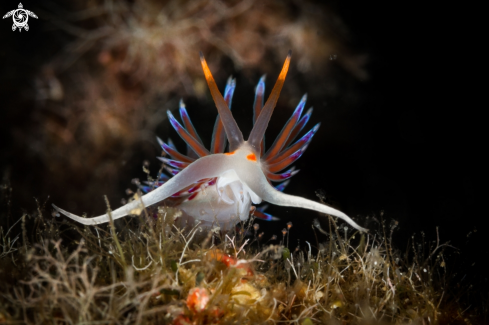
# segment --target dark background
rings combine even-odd
[[[482,161],[485,151],[484,120],[485,103],[478,99],[482,63],[477,58],[476,42],[471,42],[476,32],[463,8],[416,6],[406,2],[374,3],[351,1],[339,1],[329,3],[350,30],[349,42],[355,50],[368,56],[366,68],[370,78],[347,83],[355,97],[355,105],[346,105],[352,98],[321,98],[321,83],[314,89],[300,89],[301,93],[309,92],[308,106],[313,105],[315,109],[310,127],[320,121],[322,126],[306,152],[296,165],[301,171],[293,180],[285,192],[315,200],[315,190],[325,190],[328,201],[355,219],[363,227],[367,216],[383,216],[388,227],[392,219],[399,221],[395,242],[398,248],[404,251],[412,234],[424,232],[428,238],[435,239],[438,226],[441,242],[449,241],[458,248],[467,266],[476,261],[470,272],[482,271],[482,259],[488,255],[483,226],[488,213],[480,208],[487,198],[481,193]],[[1,143],[0,166],[4,183],[9,182],[13,187],[12,213],[19,216],[24,212],[33,212],[37,208],[35,199],[64,206],[60,192],[72,190],[70,183],[42,185],[50,180],[43,173],[46,169],[42,162],[28,155],[28,148],[19,147],[16,139],[19,131],[30,133],[26,121],[32,112],[32,79],[40,65],[62,50],[71,37],[58,30],[50,31],[45,20],[30,19],[31,30],[27,32],[11,32],[11,18],[1,21],[0,38],[1,85],[0,134]],[[105,193],[98,184],[91,184],[91,205],[77,206],[75,213],[84,211],[96,216],[105,210],[102,195],[107,194],[116,206],[133,177],[144,177],[140,167],[143,160],[153,161],[159,150],[154,145],[154,153],[136,152],[123,171],[118,193]],[[285,223],[292,220],[291,249],[299,239],[303,248],[305,240],[312,241],[311,223],[318,213],[272,206],[268,211],[282,219],[275,223],[260,223],[266,238],[274,234],[280,236]],[[239,124],[241,116],[250,119],[254,85],[240,77],[239,72],[234,72],[238,80],[233,109]],[[280,102],[271,123],[269,139],[278,132],[288,116],[280,113]],[[195,113],[189,107],[203,106],[212,110],[212,104],[190,99],[187,104],[191,116]],[[18,6],[18,2],[4,1],[0,7],[2,14]],[[177,136],[164,125],[156,132],[164,138]],[[289,78],[308,78],[292,66]],[[24,3],[24,7],[36,12],[37,4]],[[337,83],[341,90],[342,80],[329,80],[327,86]],[[250,126],[243,125],[243,134],[247,134]],[[373,222],[368,227],[378,228]]]

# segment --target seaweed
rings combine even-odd
[[[442,243],[439,238],[433,245],[413,236],[409,251],[403,254],[392,245],[392,238],[398,223],[393,220],[388,227],[377,217],[368,218],[375,229],[368,234],[362,234],[329,218],[329,229],[324,229],[316,219],[314,225],[317,243],[306,242],[306,248],[293,250],[288,247],[288,234],[294,230],[291,223],[286,224],[281,242],[276,234],[267,239],[253,219],[246,223],[240,223],[232,233],[222,233],[217,229],[205,232],[196,224],[177,229],[173,222],[180,214],[178,209],[162,206],[144,211],[137,217],[123,219],[103,226],[79,226],[46,212],[40,203],[37,212],[17,217],[2,215],[2,223],[11,222],[11,227],[0,229],[2,248],[0,275],[5,279],[0,286],[0,322],[8,324],[20,323],[31,324],[57,323],[98,324],[253,324],[257,323],[338,324],[442,324],[449,323],[476,324],[475,317],[463,312],[467,307],[450,287],[452,276],[448,270],[447,250],[456,250],[448,243]],[[2,192],[4,203],[12,189],[4,185]]]

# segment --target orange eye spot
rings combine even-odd
[[[235,153],[235,151],[231,152],[225,153],[224,154],[229,156],[230,155],[236,154]]]
[[[255,154],[252,153],[252,154],[247,155],[247,158],[248,160],[256,162],[257,159],[256,158]]]

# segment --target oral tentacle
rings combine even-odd
[[[241,169],[238,175],[243,182],[257,195],[265,201],[275,205],[302,208],[316,211],[334,216],[344,220],[353,227],[363,232],[368,232],[368,230],[360,226],[344,213],[331,207],[302,197],[285,194],[277,190],[269,184],[264,174],[262,173],[256,173],[252,176],[249,175],[249,170],[241,171]]]
[[[227,156],[220,154],[202,157],[170,179],[166,183],[138,199],[127,204],[111,212],[112,219],[115,220],[134,213],[142,208],[147,207],[164,200],[172,195],[202,179],[218,177],[225,171],[233,168],[233,164],[230,161]],[[93,225],[110,222],[110,216],[106,214],[92,218],[83,218],[57,207],[53,205],[56,210],[70,218],[85,225]]]

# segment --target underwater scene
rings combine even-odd
[[[420,324],[489,324],[489,284],[483,264],[489,254],[483,231],[486,212],[479,211],[477,204],[485,199],[475,188],[481,177],[472,164],[471,134],[462,111],[452,113],[447,88],[446,62],[438,58],[447,50],[438,29],[431,29],[431,16],[392,2],[387,13],[385,4],[350,1],[199,0],[169,1],[53,0],[2,4],[1,48],[0,92],[3,106],[0,110],[0,324]],[[441,41],[432,42],[435,33]]]

